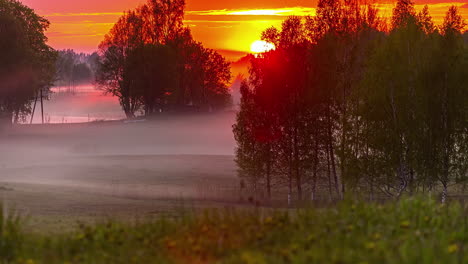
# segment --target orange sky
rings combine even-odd
[[[203,42],[205,46],[219,50],[227,50],[245,52],[249,51],[251,43],[258,39],[261,32],[266,28],[273,25],[278,26],[288,15],[304,15],[313,14],[316,0],[220,0],[186,0],[187,4],[185,20],[192,30],[195,39]],[[124,10],[132,9],[146,0],[80,0],[76,1],[52,0],[22,0],[23,3],[35,9],[38,13],[51,21],[51,27],[47,33],[50,45],[57,49],[72,48],[79,51],[90,52],[96,50],[98,44]],[[421,9],[424,4],[428,4],[432,15],[439,24],[448,8],[451,4],[459,6],[464,18],[468,20],[468,0],[420,0],[416,2],[416,9]],[[392,1],[387,1],[387,4],[380,4],[383,16],[391,15]],[[233,53],[232,60],[237,53]]]

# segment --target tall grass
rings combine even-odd
[[[21,232],[18,220],[2,214],[2,223],[7,223],[2,230],[2,244],[0,256],[4,263],[227,263],[244,263],[249,264],[274,263],[468,263],[468,238],[467,209],[459,203],[454,202],[447,205],[440,205],[435,200],[420,198],[406,198],[396,202],[378,204],[350,201],[345,201],[335,206],[326,208],[308,208],[289,210],[254,209],[210,210],[199,213],[189,213],[176,219],[167,219],[161,218],[150,221],[128,224],[111,221],[107,223],[90,226],[82,226],[74,232],[57,235],[37,235]]]
[[[23,245],[24,236],[21,232],[20,224],[20,220],[19,215],[15,214],[14,210],[9,210],[7,207],[0,203],[0,259],[4,262],[10,262],[14,260],[16,256],[20,254],[22,245]]]

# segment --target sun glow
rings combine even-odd
[[[258,40],[254,42],[253,42],[251,46],[251,52],[256,53],[261,53],[276,49],[275,48],[275,45],[271,43],[264,41]]]

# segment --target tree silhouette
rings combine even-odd
[[[46,96],[48,89],[52,84],[55,73],[55,66],[56,52],[46,44],[47,39],[44,33],[50,23],[45,19],[35,14],[33,10],[16,1],[8,0],[0,0],[0,7],[0,119],[0,123],[7,123],[16,122],[22,119],[31,112],[31,103],[40,93],[40,96]]]
[[[194,41],[188,28],[183,25],[183,20],[185,1],[181,0],[151,0],[134,10],[125,13],[106,36],[100,46],[101,60],[101,66],[97,75],[97,82],[103,87],[105,91],[119,97],[123,109],[128,117],[134,117],[136,112],[142,109],[148,115],[163,111],[176,111],[189,107],[209,110],[222,108],[230,104],[230,95],[228,89],[228,84],[231,78],[229,64],[223,57],[213,50],[204,48],[201,44]]]
[[[242,102],[233,131],[238,145],[236,155],[242,180],[255,186],[254,190],[262,190],[279,195],[286,192],[290,198],[304,199],[309,192],[311,199],[327,197],[331,199],[341,198],[347,193],[367,191],[371,199],[387,196],[394,197],[433,190],[441,191],[444,202],[451,184],[461,183],[466,187],[468,134],[466,123],[467,117],[468,86],[467,47],[462,34],[465,24],[456,7],[450,7],[440,29],[434,25],[427,6],[416,13],[413,2],[406,0],[397,1],[390,23],[379,17],[376,8],[356,1],[319,1],[316,16],[304,18],[291,17],[284,21],[281,29],[271,27],[262,33],[262,39],[275,45],[277,49],[251,57],[250,77],[242,85]]]

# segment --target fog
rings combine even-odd
[[[234,201],[238,198],[237,191],[236,167],[233,159],[235,144],[232,132],[232,125],[235,119],[235,111],[226,111],[220,113],[164,115],[149,121],[128,122],[118,120],[71,124],[17,125],[0,132],[0,193],[6,202],[33,216],[56,214],[79,215],[110,214],[127,210],[145,214],[169,205],[166,201],[182,200]],[[60,113],[65,113],[70,120],[89,110],[91,117],[101,113],[101,120],[112,120],[117,101],[113,99],[96,97],[94,103],[81,93],[74,97],[68,94],[44,105],[47,116],[56,116],[60,121]],[[77,106],[81,100],[85,100],[87,107]]]
[[[108,94],[104,94],[102,90],[98,90],[92,85],[83,85],[76,87],[55,87],[51,89],[50,100],[44,101],[44,121],[47,123],[79,123],[96,121],[115,120],[120,120],[126,118],[119,104],[118,98]],[[42,122],[40,108],[40,104],[38,103],[32,123],[39,124]],[[31,120],[30,115],[25,121],[28,124]]]

